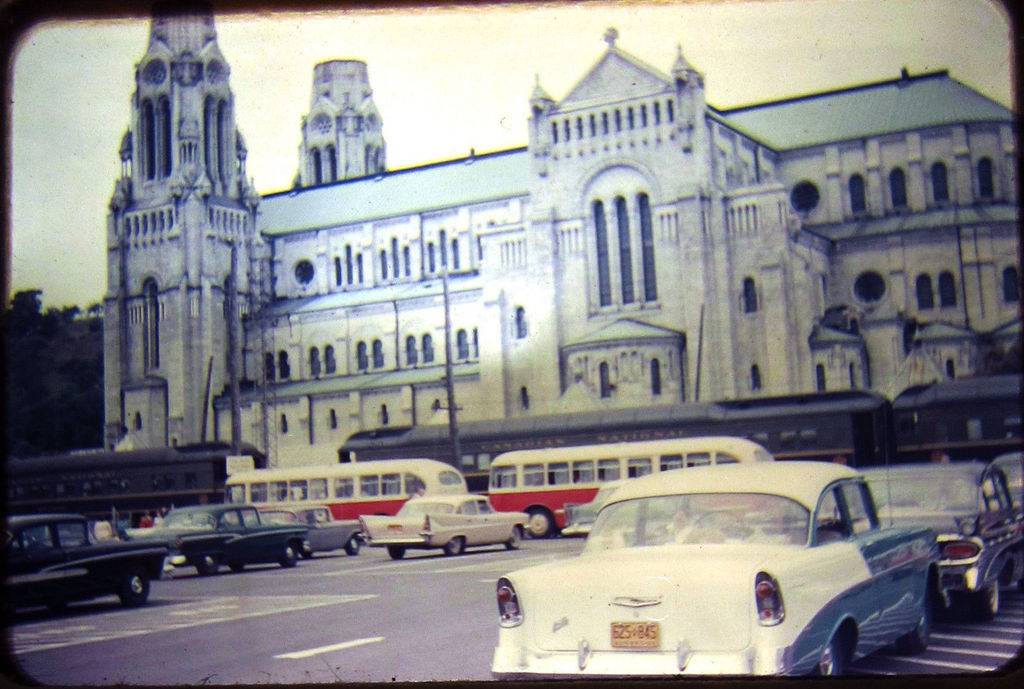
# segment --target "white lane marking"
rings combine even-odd
[[[1017,647],[1021,645],[1021,640],[1009,640],[1000,638],[972,636],[956,634],[932,633],[931,638],[955,641],[963,641],[983,643],[987,643]]]
[[[928,650],[933,651],[961,654],[976,656],[982,656],[1000,659],[1008,659],[1016,657],[1016,653],[1010,652],[1002,652],[982,651],[970,648],[963,648],[943,646],[929,645]]]
[[[386,637],[381,637],[364,638],[306,650],[276,655],[273,657],[279,659],[298,659],[307,658],[316,655],[360,646],[384,641]]]
[[[992,666],[986,666],[966,664],[947,661],[924,659],[924,658],[900,656],[898,657],[893,657],[893,660],[914,664],[927,666],[948,668],[973,672],[989,672],[996,668]]]
[[[479,570],[495,569],[498,564],[504,568],[508,565],[503,562],[495,562],[480,562],[462,566],[445,568],[433,570],[432,573],[439,574],[465,572]],[[540,562],[546,562],[550,559],[541,557],[535,557],[518,561],[514,564],[517,569],[525,563]]]

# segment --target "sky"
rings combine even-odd
[[[367,62],[374,100],[382,115],[389,170],[468,155],[526,145],[530,95],[537,77],[550,96],[560,100],[605,52],[604,31],[613,26],[620,32],[617,46],[667,73],[680,45],[687,60],[705,75],[706,101],[717,108],[727,108],[899,77],[902,66],[915,73],[948,68],[951,76],[1008,107],[1014,104],[1010,26],[1001,5],[987,0],[766,0],[759,2],[612,2],[439,6],[312,12],[214,15],[220,47],[230,66],[237,124],[248,145],[247,170],[261,194],[290,188],[297,169],[301,118],[309,109],[314,64],[331,59],[358,59]],[[42,289],[44,308],[101,302],[106,289],[106,228],[108,205],[120,168],[118,148],[129,121],[135,66],[146,50],[149,32],[148,17],[40,23],[24,36],[6,65],[13,78],[11,113],[7,290]]]

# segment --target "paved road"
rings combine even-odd
[[[301,562],[294,571],[273,566],[253,567],[242,573],[203,578],[188,574],[172,581],[154,582],[150,605],[138,610],[121,610],[114,598],[71,606],[64,615],[28,612],[17,617],[8,637],[14,659],[27,677],[46,684],[198,684],[453,680],[489,679],[489,665],[497,633],[493,585],[499,575],[519,567],[564,558],[580,551],[581,540],[527,541],[521,550],[510,552],[500,548],[474,551],[457,558],[415,553],[396,563],[380,550],[366,549],[357,557],[329,556]],[[942,624],[935,631],[929,651],[913,658],[880,653],[856,663],[855,672],[869,674],[981,673],[1004,665],[1021,649],[1024,626],[1024,595],[1007,589],[1004,596],[1004,610],[993,623]]]

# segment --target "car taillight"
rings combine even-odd
[[[941,549],[942,559],[953,560],[961,560],[970,559],[976,557],[980,551],[980,547],[975,543],[968,541],[952,541],[943,544]]]
[[[499,624],[503,627],[512,627],[517,626],[523,622],[523,616],[519,604],[517,595],[510,581],[505,578],[500,578],[497,583],[496,593],[499,612]]]
[[[759,623],[764,626],[775,626],[784,620],[784,609],[781,592],[775,579],[770,575],[764,572],[759,572],[755,578],[754,592]]]

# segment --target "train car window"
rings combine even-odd
[[[685,466],[690,467],[709,466],[712,462],[710,453],[704,452],[699,453],[688,453],[686,456]]]
[[[380,493],[380,477],[377,475],[372,475],[368,476],[360,476],[360,495],[365,496],[378,496]]]
[[[547,474],[548,480],[548,485],[560,485],[569,483],[569,466],[568,462],[556,462],[548,465],[548,470]]]
[[[516,467],[497,467],[492,469],[490,481],[491,488],[515,488],[517,485]]]
[[[717,452],[715,456],[715,464],[733,464],[741,462],[737,457],[729,453],[723,452]]]
[[[966,423],[967,437],[970,440],[979,440],[983,438],[983,430],[981,418],[969,418]]]
[[[57,524],[57,533],[60,546],[64,548],[88,545],[88,539],[85,522],[62,522]]]
[[[591,460],[585,460],[583,461],[576,461],[572,463],[572,479],[574,483],[589,483],[594,481],[594,462]]]
[[[291,501],[303,501],[308,499],[308,485],[306,480],[294,480],[289,483],[290,497]]]
[[[186,472],[184,477],[185,487],[187,489],[196,489],[198,486],[197,475],[193,472]],[[173,486],[173,479],[170,484]]]
[[[780,443],[784,446],[792,446],[796,439],[797,435],[797,431],[782,431],[780,434]]]
[[[666,471],[681,468],[683,464],[683,460],[682,455],[676,454],[670,455],[662,455],[659,459],[659,465],[660,471]]]
[[[618,459],[603,459],[598,461],[598,466],[597,475],[598,481],[611,481],[620,479],[620,463]]]
[[[474,468],[476,458],[474,454],[470,453],[466,454],[461,454],[461,461],[463,468]]]
[[[226,502],[236,504],[245,502],[245,485],[234,485],[232,486],[228,486],[226,490]]]
[[[543,486],[544,482],[545,472],[543,464],[532,464],[523,466],[524,486]]]
[[[254,483],[250,485],[250,501],[256,503],[261,503],[268,502],[268,491],[266,483]],[[242,500],[244,503],[244,494]]]
[[[490,468],[491,461],[492,457],[490,453],[481,453],[477,455],[477,468],[480,470],[486,470]]]
[[[1004,419],[1004,426],[1007,432],[1015,435],[1020,433],[1021,429],[1021,416],[1009,416]]]
[[[804,429],[799,432],[799,438],[801,443],[808,444],[812,444],[816,443],[817,439],[817,431],[814,429]]]
[[[627,460],[627,477],[632,478],[640,477],[650,474],[652,471],[652,464],[650,458],[635,458]]]
[[[400,495],[402,486],[401,475],[397,473],[385,474],[382,477],[382,495],[391,496]]]
[[[749,437],[755,442],[759,443],[763,445],[768,445],[770,438],[768,432],[758,432]]]
[[[270,495],[271,501],[278,502],[283,501],[287,501],[288,497],[288,485],[286,481],[275,481],[270,483]]]
[[[338,498],[348,498],[354,496],[354,480],[351,478],[335,478],[334,483],[334,495]]]
[[[309,483],[309,496],[311,500],[323,500],[328,498],[327,479],[312,479]]]

